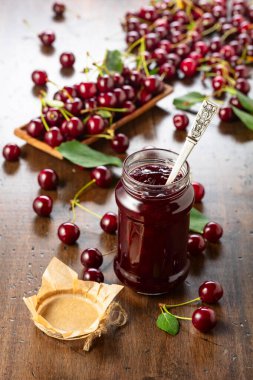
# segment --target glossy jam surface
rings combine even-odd
[[[194,194],[192,186],[188,184],[178,191],[170,193],[160,185],[165,185],[171,169],[163,165],[147,164],[134,168],[129,174],[131,178],[140,183],[140,191],[134,192],[122,179],[117,186],[115,192],[119,215],[118,250],[114,263],[114,270],[119,279],[127,286],[138,292],[146,294],[158,294],[165,293],[185,279],[188,273],[189,265],[186,252],[189,227],[189,215],[194,199]],[[155,195],[151,197],[147,196],[148,192],[143,191],[143,184],[161,186]],[[175,182],[182,178],[181,174]]]

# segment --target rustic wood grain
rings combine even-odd
[[[218,120],[211,126],[190,158],[193,179],[205,184],[206,194],[201,209],[212,219],[221,223],[224,228],[224,237],[219,245],[209,245],[203,257],[192,260],[191,271],[184,285],[169,295],[162,297],[147,297],[138,295],[127,289],[123,290],[118,299],[128,312],[129,321],[126,326],[97,341],[91,352],[84,354],[80,342],[65,343],[48,337],[36,328],[30,320],[28,312],[21,297],[34,294],[40,285],[41,275],[52,257],[56,256],[77,271],[81,277],[82,270],[79,259],[80,251],[93,246],[111,254],[106,257],[103,268],[107,283],[116,281],[111,265],[116,244],[116,237],[103,234],[96,219],[78,209],[77,222],[82,230],[78,245],[67,247],[59,243],[55,233],[59,224],[70,219],[69,202],[73,195],[89,178],[89,172],[80,170],[67,162],[58,160],[28,145],[22,147],[22,159],[16,163],[4,162],[1,156],[0,175],[0,286],[1,291],[0,324],[1,339],[0,362],[0,379],[7,380],[76,380],[80,379],[95,380],[157,380],[180,379],[199,380],[206,379],[233,380],[252,379],[253,269],[252,251],[253,239],[252,196],[253,133],[240,124],[219,124]],[[84,77],[79,73],[85,65],[85,51],[89,50],[94,57],[100,57],[106,48],[124,48],[124,37],[120,27],[120,21],[127,10],[133,9],[144,3],[140,0],[104,1],[78,0],[65,2],[69,8],[64,21],[55,21],[52,16],[51,1],[32,0],[14,1],[1,0],[0,37],[1,57],[0,61],[1,105],[0,128],[1,146],[10,141],[22,142],[13,135],[13,129],[25,123],[38,114],[39,104],[30,79],[31,72],[35,69],[46,69],[50,78],[60,84],[77,82]],[[224,286],[224,296],[219,305],[214,306],[219,318],[218,326],[209,334],[198,333],[188,322],[183,323],[179,336],[172,337],[156,328],[155,321],[159,312],[157,303],[163,301],[176,303],[197,296],[197,289],[201,282],[208,279],[219,280]],[[183,83],[175,82],[175,94],[161,101],[161,107],[156,107],[120,129],[131,138],[129,153],[148,145],[165,147],[179,152],[186,133],[175,131],[172,122],[172,99],[174,95],[181,95],[190,89],[203,90],[198,79]],[[32,201],[40,192],[36,178],[38,171],[46,167],[54,168],[62,181],[57,192],[50,193],[54,200],[54,209],[51,218],[37,218],[32,211]],[[83,196],[84,205],[101,214],[107,210],[116,211],[113,188],[109,190],[92,187]],[[57,38],[54,49],[42,49],[35,34],[48,27],[56,31]],[[65,50],[71,50],[76,54],[77,60],[74,71],[60,71],[58,56]],[[98,142],[93,146],[113,154],[106,142]],[[190,316],[194,308],[190,306],[177,311]],[[120,176],[120,170],[115,168],[115,176]]]

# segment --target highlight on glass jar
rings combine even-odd
[[[189,271],[189,262],[187,256],[187,244],[189,229],[190,213],[194,200],[194,191],[189,178],[189,166],[187,162],[183,164],[173,183],[165,184],[179,155],[169,150],[152,148],[136,152],[127,157],[123,165],[123,172],[122,177],[115,189],[115,195],[118,208],[118,248],[114,263],[115,273],[122,283],[140,293],[150,295],[166,293],[172,288],[184,281]]]

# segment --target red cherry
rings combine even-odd
[[[205,190],[203,185],[201,183],[197,182],[192,182],[192,185],[194,189],[195,198],[195,202],[200,202],[203,198],[205,194]]]
[[[55,147],[59,146],[64,140],[63,136],[59,128],[57,127],[52,127],[50,130],[45,133],[44,137],[44,141],[50,146],[54,148]]]
[[[126,35],[126,41],[128,45],[131,45],[140,38],[140,33],[137,31],[129,31]]]
[[[194,76],[197,70],[197,63],[194,59],[190,58],[186,58],[181,62],[180,66],[180,70],[186,75],[184,76],[190,77]]]
[[[111,212],[108,212],[104,214],[100,221],[100,225],[101,227],[106,233],[113,234],[116,232],[117,228],[117,216],[115,213]]]
[[[94,115],[89,117],[86,123],[87,133],[91,135],[99,134],[103,132],[105,128],[105,124],[104,120],[101,116],[97,115]]]
[[[26,129],[28,134],[33,137],[39,139],[43,138],[44,135],[46,131],[44,126],[40,118],[35,118],[37,119],[32,119],[27,125]]]
[[[188,252],[192,255],[197,255],[201,253],[205,250],[206,246],[205,240],[204,239],[201,235],[197,234],[190,234],[188,238],[188,242],[187,247]]]
[[[174,65],[170,63],[164,63],[159,69],[159,75],[163,75],[165,79],[173,79],[171,78],[175,77],[176,71],[176,69]]]
[[[128,100],[127,101],[123,103],[122,108],[127,109],[127,111],[123,114],[126,115],[133,113],[136,109],[136,107],[132,101]]]
[[[166,39],[164,40],[159,41],[158,47],[166,51],[166,53],[170,53],[170,52],[172,48],[171,43]]]
[[[211,281],[205,281],[199,288],[199,295],[203,303],[204,302],[210,304],[216,303],[217,302],[222,298],[223,294],[223,289],[219,282]]]
[[[235,85],[235,88],[245,94],[249,94],[248,93],[250,90],[250,85],[248,81],[244,78],[238,78]]]
[[[87,268],[95,268],[97,269],[102,265],[103,261],[103,256],[101,252],[98,249],[94,248],[86,248],[82,253],[80,258],[82,265],[86,267]]]
[[[78,239],[80,235],[80,231],[79,227],[75,224],[70,222],[65,222],[60,225],[58,229],[58,236],[60,240],[64,243],[68,245],[73,245]]]
[[[46,84],[48,80],[47,73],[44,71],[40,70],[37,70],[33,71],[31,76],[32,80],[35,84],[36,85],[42,86]]]
[[[140,104],[142,105],[146,103],[152,98],[152,94],[148,91],[147,92],[146,88],[141,88],[137,95],[137,98]]]
[[[216,325],[217,321],[215,312],[211,308],[205,307],[201,307],[197,309],[193,312],[192,319],[192,323],[196,329],[200,331],[205,333],[212,329]]]
[[[76,98],[77,96],[77,90],[75,88],[68,86],[64,86],[63,88],[55,93],[53,98],[60,101],[65,102],[69,99],[71,100],[71,98]]]
[[[118,153],[125,153],[129,146],[129,140],[127,136],[126,135],[122,133],[117,133],[111,141],[111,145],[114,151],[115,151]]]
[[[65,109],[69,111],[72,114],[76,116],[79,116],[80,114],[80,112],[83,108],[83,104],[82,100],[76,97],[74,98],[68,98],[65,102]]]
[[[38,175],[38,182],[41,188],[45,190],[54,190],[57,188],[59,180],[57,173],[52,169],[42,169]]]
[[[91,99],[86,99],[84,102],[84,108],[87,109],[91,110],[97,107],[97,102],[95,98],[89,98]]]
[[[122,87],[124,84],[124,78],[121,74],[117,73],[114,73],[112,77],[113,79],[114,87]]]
[[[208,45],[203,41],[197,41],[194,45],[194,50],[200,53],[202,56],[203,58],[206,55],[209,49]]]
[[[97,79],[97,87],[100,92],[107,92],[111,90],[114,86],[113,78],[111,76],[107,75],[102,75],[104,76],[99,76]]]
[[[57,126],[61,125],[61,124],[63,120],[63,116],[61,112],[56,108],[50,108],[45,114],[45,118],[47,122],[50,126]]]
[[[173,122],[175,127],[179,130],[185,130],[189,123],[189,119],[187,115],[182,113],[181,113],[173,116]]]
[[[121,107],[123,103],[127,100],[127,97],[125,91],[121,88],[115,88],[113,91],[114,96],[115,94],[116,99],[116,103],[117,107]]]
[[[149,93],[153,94],[157,91],[159,87],[160,81],[159,77],[158,77],[154,75],[151,75],[145,78],[143,83],[144,87]]]
[[[86,281],[94,281],[100,283],[104,282],[104,278],[103,273],[99,270],[95,268],[89,268],[83,272],[83,280]]]
[[[228,122],[232,121],[234,117],[234,113],[231,107],[223,107],[219,109],[219,116],[222,121]]]
[[[57,15],[55,16],[60,16],[58,17],[62,16],[65,11],[65,8],[66,10],[65,4],[64,4],[60,2],[56,2],[53,4],[53,8],[52,6],[54,13]]]
[[[81,120],[80,119],[76,117],[73,117],[69,119],[66,124],[66,130],[68,131],[68,135],[75,138],[80,136],[84,133],[85,129],[85,127]]]
[[[112,182],[112,177],[113,179],[112,173],[110,169],[104,166],[98,166],[92,170],[90,175],[92,180],[93,179],[94,179],[99,187],[101,187],[105,188],[110,186]]]
[[[240,109],[243,109],[243,107],[239,101],[237,97],[233,96],[235,97],[231,97],[229,101],[229,102],[231,105]]]
[[[46,31],[45,31],[39,34],[38,37],[39,37],[41,41],[44,46],[51,46],[55,40],[55,33],[52,31],[48,30]]]
[[[51,197],[43,195],[36,197],[35,200],[33,202],[33,208],[37,215],[45,217],[49,216],[51,214],[53,206],[53,202],[51,198]]]
[[[19,159],[21,152],[21,150],[19,146],[15,144],[11,143],[9,143],[3,147],[2,153],[4,157],[7,161],[16,161]]]
[[[212,243],[217,243],[222,236],[223,234],[223,229],[219,223],[213,222],[208,222],[204,228],[203,235],[205,239]]]
[[[138,13],[138,17],[140,17],[142,19],[149,21],[154,21],[158,18],[158,14],[154,6],[150,5],[146,5],[142,7]]]
[[[236,55],[234,54],[236,53],[234,48],[230,45],[226,45],[222,47],[221,46],[220,52],[224,59],[229,60],[232,56]]]
[[[79,95],[82,99],[87,99],[92,98],[96,95],[97,91],[97,88],[95,83],[91,82],[83,82],[75,86],[77,91]]]
[[[107,107],[112,108],[116,106],[117,99],[113,92],[108,92],[106,93],[102,93],[98,96],[97,101],[98,99],[98,104],[103,107]]]
[[[129,85],[124,85],[122,88],[124,91],[127,97],[127,100],[133,100],[135,97],[135,91],[133,87]]]
[[[167,56],[167,51],[161,48],[156,48],[152,53],[151,57],[156,61],[158,65],[160,65],[166,62]]]
[[[214,90],[218,91],[222,89],[225,85],[226,84],[226,80],[221,76],[217,76],[212,79],[212,86]]]
[[[73,66],[75,62],[75,57],[73,53],[69,52],[65,52],[61,54],[59,59],[61,64],[63,68],[69,68],[73,67]]]

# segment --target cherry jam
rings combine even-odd
[[[140,293],[151,295],[165,293],[185,279],[189,269],[189,262],[187,258],[187,244],[189,229],[189,215],[194,199],[194,191],[189,179],[189,165],[185,163],[173,184],[165,185],[178,154],[167,150],[159,149],[147,149],[128,156],[123,165],[123,175],[116,188],[115,193],[118,210],[118,250],[114,262],[114,269],[117,276],[125,285]]]

